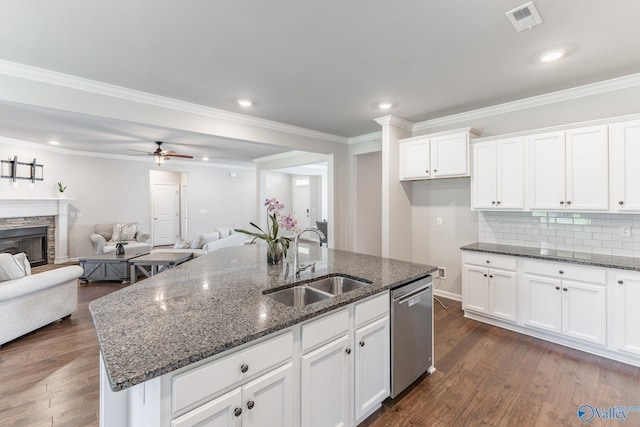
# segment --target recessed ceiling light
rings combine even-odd
[[[557,60],[561,58],[565,55],[566,51],[562,49],[557,49],[559,50],[555,50],[547,52],[543,54],[539,57],[541,62],[551,62]]]
[[[209,158],[205,156],[206,157],[202,157],[203,162],[204,161],[208,161],[209,159]]]
[[[53,145],[60,145],[60,142],[53,140],[52,140],[48,142],[50,143],[48,144]]]
[[[239,105],[245,107],[249,107],[253,105],[253,103],[251,100],[247,99],[239,99],[238,102]]]
[[[381,102],[378,104],[378,108],[384,110],[390,109],[392,106],[393,105],[389,102]]]

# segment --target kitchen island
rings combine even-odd
[[[166,272],[92,302],[90,306],[101,350],[101,417],[104,426],[111,424],[102,418],[107,413],[121,424],[137,425],[136,420],[153,418],[158,411],[152,405],[142,408],[134,402],[151,400],[147,395],[156,389],[158,408],[172,399],[171,411],[161,410],[156,420],[148,425],[177,425],[174,419],[204,402],[199,402],[179,408],[171,391],[175,386],[176,377],[205,364],[248,349],[275,337],[280,345],[293,341],[290,358],[294,372],[299,370],[298,356],[301,331],[296,326],[313,319],[344,313],[350,319],[355,318],[355,303],[383,294],[388,308],[388,289],[422,278],[435,271],[436,267],[311,246],[306,261],[317,260],[316,273],[303,272],[298,280],[293,278],[290,263],[272,267],[266,264],[266,250],[261,244],[221,250],[195,259]],[[289,307],[273,300],[264,293],[292,286],[296,282],[335,274],[342,274],[371,281],[370,285],[299,308]],[[350,326],[350,338],[355,332],[353,321]],[[133,406],[140,410],[138,415],[134,414]],[[299,413],[295,411],[293,419],[298,420]],[[281,338],[291,334],[291,340]],[[228,390],[220,386],[220,393]],[[351,416],[351,424],[357,419]]]

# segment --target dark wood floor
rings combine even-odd
[[[584,403],[599,407],[640,405],[640,369],[462,318],[461,303],[445,300],[449,307],[448,311],[435,304],[435,330],[436,373],[425,377],[408,392],[393,401],[389,400],[362,425],[368,427],[397,426],[540,426],[585,425],[577,417],[577,408]],[[79,310],[68,320],[52,324],[4,345],[0,350],[0,426],[98,426],[99,381],[97,340],[88,309],[88,302],[123,287],[119,282],[91,282],[87,285],[79,285]],[[629,413],[624,426],[640,426],[640,412]],[[587,425],[620,425],[618,420],[594,420]]]

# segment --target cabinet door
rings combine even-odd
[[[241,423],[242,404],[240,387],[226,394],[191,411],[171,421],[171,427],[188,427],[192,426],[203,427],[239,427]]]
[[[386,316],[355,331],[355,362],[354,389],[355,395],[355,419],[357,424],[384,400],[390,394],[390,340],[389,317]]]
[[[563,334],[581,340],[597,344],[606,345],[606,287],[573,281],[567,280],[562,280],[562,326]]]
[[[490,269],[489,272],[489,307],[488,314],[508,321],[517,322],[517,276],[515,272]]]
[[[496,146],[494,142],[485,142],[472,145],[473,155],[473,168],[471,180],[472,204],[472,208],[479,209],[491,209],[496,207],[496,157],[495,148]]]
[[[606,125],[566,131],[566,208],[574,210],[609,210],[609,169],[608,128]]]
[[[293,394],[293,382],[294,376],[292,363],[290,362],[285,365],[256,379],[242,387],[242,398],[243,402],[242,413],[242,427],[257,426],[273,427],[280,426],[294,426],[294,405],[296,401]]]
[[[640,275],[626,273],[625,275],[616,275],[616,283],[612,289],[613,300],[611,306],[616,310],[611,315],[615,320],[615,331],[617,335],[614,345],[616,350],[622,351],[640,356]]]
[[[470,310],[486,314],[489,310],[488,293],[488,269],[465,264],[463,267],[463,310]]]
[[[420,140],[400,143],[399,152],[399,160],[400,180],[419,179],[427,178],[431,176],[430,163],[430,150],[429,139],[425,138]]]
[[[431,163],[433,170],[432,177],[441,177],[464,176],[468,176],[468,146],[469,142],[468,133],[461,133],[431,138]]]
[[[511,209],[520,209],[524,208],[524,164],[523,151],[524,143],[522,138],[516,138],[505,140],[497,141],[496,146],[497,166],[496,187],[496,205],[498,208]]]
[[[628,211],[631,212],[636,212],[640,211],[640,170],[638,166],[640,163],[640,121],[629,122],[612,125],[611,132],[612,138],[610,142],[612,159],[611,160],[612,192],[612,210],[620,212]]]
[[[562,323],[561,280],[526,274],[523,276],[525,293],[523,308],[523,318],[524,324],[533,327],[560,334],[562,331]]]
[[[530,208],[535,209],[548,209],[555,210],[564,209],[566,200],[565,195],[565,132],[553,132],[548,134],[533,135],[528,138],[529,154],[529,160]]]
[[[301,363],[301,425],[323,427],[348,425],[348,411],[350,399],[347,393],[349,389],[349,359],[351,351],[349,344],[349,336],[344,336],[316,350],[302,356]]]

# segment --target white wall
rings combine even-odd
[[[158,167],[148,159],[137,160],[79,155],[63,150],[42,149],[40,145],[12,140],[0,139],[0,158],[5,159],[17,156],[19,160],[30,161],[34,158],[44,165],[44,181],[37,182],[32,190],[28,188],[28,181],[19,180],[17,188],[13,188],[9,179],[0,179],[0,198],[25,197],[55,197],[55,185],[59,180],[68,187],[65,194],[74,199],[70,205],[69,230],[69,257],[74,258],[90,255],[93,251],[88,237],[96,223],[123,222],[139,222],[142,230],[150,231],[150,170],[187,172],[189,177],[189,235],[209,231],[218,226],[229,225],[247,226],[255,217],[255,207],[256,191],[254,170],[222,167],[208,167],[196,162],[178,161]],[[236,172],[237,178],[229,178],[229,172]],[[199,213],[201,209],[209,210],[206,214]]]
[[[292,178],[291,174],[270,171],[266,173],[266,187],[265,192],[267,198],[272,198],[274,197],[285,206],[284,213],[287,214],[291,212],[293,206],[292,201]],[[262,204],[265,200],[261,200]]]
[[[382,152],[377,152],[355,155],[355,190],[352,198],[355,202],[354,241],[352,247],[354,251],[377,256],[381,256],[382,244],[382,196],[380,183],[382,182]]]

